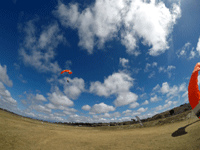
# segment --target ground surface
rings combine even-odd
[[[140,124],[134,125],[119,126],[107,127],[78,127],[58,125],[49,123],[43,123],[39,121],[21,117],[0,110],[0,150],[198,150],[200,147],[200,120],[196,117],[187,119],[186,115],[192,111],[186,112],[173,117],[162,119],[157,120],[152,122],[148,122],[144,123],[144,127],[140,127]]]

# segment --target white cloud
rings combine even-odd
[[[144,93],[140,95],[141,100],[142,99],[146,99],[147,98],[147,94],[145,93]]]
[[[160,90],[163,94],[170,92],[169,91],[169,86],[167,82],[164,82],[162,85],[162,86]]]
[[[51,109],[44,107],[46,106],[38,105],[33,105],[28,108],[34,109],[39,112],[43,112],[48,114],[51,113]]]
[[[83,79],[79,78],[73,78],[75,79],[68,78],[69,80],[69,82],[67,82],[67,78],[65,76],[64,78],[59,80],[59,83],[65,86],[63,86],[64,88],[64,90],[63,90],[66,95],[70,98],[74,100],[75,99],[77,99],[80,94],[85,91],[85,84]]]
[[[36,94],[36,95],[35,99],[39,101],[47,101],[45,97],[44,96],[40,94]]]
[[[89,114],[104,113],[108,113],[110,111],[115,111],[115,108],[112,106],[107,105],[103,103],[99,103],[101,104],[96,104],[93,106],[92,107],[90,112],[89,113]]]
[[[150,98],[150,102],[156,102],[162,99],[160,98],[158,98],[156,94],[155,96]]]
[[[96,42],[99,48],[103,47],[105,42],[111,40],[117,36],[118,32],[122,33],[121,34],[121,42],[127,49],[127,53],[136,55],[137,57],[140,53],[140,51],[136,50],[137,46],[136,44],[139,38],[143,38],[143,45],[153,46],[149,51],[149,55],[156,56],[165,52],[165,50],[169,48],[168,46],[167,39],[168,35],[172,32],[173,26],[178,18],[180,18],[181,11],[179,5],[173,4],[171,9],[166,8],[165,4],[162,2],[153,3],[155,2],[148,3],[145,1],[138,0],[136,1],[116,0],[104,1],[100,0],[96,0],[94,4],[86,8],[81,12],[78,11],[78,4],[74,4],[64,5],[59,1],[57,9],[52,13],[59,18],[62,25],[66,27],[70,27],[73,29],[78,29],[78,33],[80,40],[79,45],[87,50],[91,55]],[[94,40],[97,39],[97,42]]]
[[[0,81],[7,85],[7,86],[12,87],[13,85],[12,81],[10,80],[7,74],[7,68],[5,64],[3,68],[0,63]]]
[[[175,105],[177,102],[175,101],[168,101],[168,103],[162,106],[163,105],[160,105],[154,109],[157,111],[162,110],[168,108],[173,104]]]
[[[152,78],[155,74],[155,71],[153,71],[148,77],[148,78]]]
[[[149,109],[147,108],[144,109],[143,107],[140,108],[136,111],[140,113],[147,111]]]
[[[131,113],[133,111],[131,110],[125,110],[127,111],[123,111],[122,114],[127,113]]]
[[[187,90],[186,83],[182,83],[179,87],[179,92],[186,91]]]
[[[160,85],[158,83],[153,89],[153,91],[158,91],[160,89]]]
[[[7,105],[11,105],[9,104],[14,105],[18,104],[17,103],[17,101],[12,98],[10,92],[7,90],[5,88],[2,82],[0,82],[0,105],[2,106]]]
[[[88,105],[84,105],[83,107],[82,105],[82,110],[88,111],[92,108]]]
[[[105,78],[104,83],[100,83],[99,81],[93,82],[91,84],[90,88],[90,92],[94,93],[100,96],[105,96],[107,97],[113,94],[119,94],[125,92],[129,92],[130,87],[133,86],[133,81],[134,79],[129,76],[129,75],[122,72],[118,73],[115,73],[110,76],[106,79]]]
[[[135,108],[139,106],[139,103],[135,102],[131,104],[130,103],[130,108]]]
[[[196,49],[199,55],[200,55],[200,37],[199,37]]]
[[[148,68],[152,65],[148,63],[146,63],[146,68],[145,66],[144,72],[148,72],[149,71]]]
[[[191,48],[191,43],[188,42],[186,43],[185,44],[181,49],[176,52],[176,53],[179,59],[180,58],[187,58],[189,60],[195,58],[195,55],[196,57],[199,53],[200,52],[198,47],[197,45],[196,51],[194,51],[194,47]],[[190,56],[189,57],[189,58],[186,57]]]
[[[59,94],[61,93],[54,92],[51,94],[52,93],[47,93],[47,94],[49,97],[48,98],[52,104],[53,103],[55,105],[62,105],[67,107],[72,106],[74,105],[73,101],[72,101],[66,96]]]
[[[134,103],[132,104],[130,106],[131,108],[135,106],[135,105],[139,103],[135,103],[132,102],[136,102],[136,101],[138,97],[137,95],[131,92],[127,92],[127,94],[125,91],[124,93],[120,93],[117,98],[114,102],[115,106],[117,107],[130,104],[131,103]]]
[[[181,96],[184,97],[188,96],[188,91],[187,91]]]
[[[25,33],[25,37],[22,44],[20,44],[19,53],[20,57],[26,65],[29,65],[35,67],[38,71],[45,72],[53,72],[55,73],[61,71],[61,69],[58,64],[57,61],[53,62],[51,62],[55,57],[56,53],[55,55],[54,49],[58,46],[59,43],[64,42],[65,42],[65,38],[64,38],[62,33],[60,33],[60,30],[57,23],[55,22],[46,27],[41,28],[43,29],[37,40],[37,38],[36,33],[37,35],[37,30],[34,25],[34,22],[38,20],[39,19],[34,19],[36,20],[30,20],[30,21],[26,23],[25,27],[22,27],[21,30]]]
[[[145,105],[149,104],[148,100],[144,100],[146,101],[141,104],[143,105]]]
[[[124,67],[128,67],[126,66],[129,62],[129,60],[124,58],[120,58],[120,64]]]
[[[168,66],[166,70],[165,67],[159,67],[158,70],[159,68],[159,73],[162,72],[167,73],[169,77],[170,78],[172,74],[171,71],[171,70],[177,68],[174,66]]]
[[[149,50],[149,54],[153,56],[156,56],[160,54],[165,52],[165,50],[169,48],[166,39],[167,37],[170,33],[175,23],[176,19],[180,17],[180,7],[176,5],[173,5],[173,7],[171,11],[167,8],[166,8],[164,3],[162,2],[155,3],[155,1],[151,1],[150,3],[143,2],[139,0],[135,1],[132,1],[129,8],[130,8],[126,15],[124,20],[126,29],[129,30],[134,30],[136,35],[139,37],[144,39],[142,43],[145,45],[152,46],[151,50],[150,48]],[[132,50],[134,49],[133,47]]]

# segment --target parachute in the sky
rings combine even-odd
[[[60,73],[63,74],[64,72],[68,72],[68,74],[72,74],[71,70],[64,70]],[[67,82],[69,82],[68,78],[67,77]]]
[[[139,117],[137,116],[135,116],[140,123],[141,126],[143,126],[143,125]]]
[[[72,74],[71,70],[64,70],[60,73],[63,74],[65,72],[69,72],[67,73]]]

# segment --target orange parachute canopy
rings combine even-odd
[[[200,71],[200,63],[197,63],[192,74],[189,82],[188,91],[188,96],[191,107],[192,107],[193,111],[195,110],[196,112],[196,109],[200,109],[197,107],[200,107],[200,105],[197,104],[200,104],[200,93],[198,85],[198,71]],[[200,116],[197,115],[199,118],[200,120]]]
[[[72,74],[71,70],[64,70],[60,73],[63,74],[65,72],[69,72],[67,73]]]

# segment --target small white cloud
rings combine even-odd
[[[176,53],[179,59],[180,58],[185,58],[189,60],[195,58],[195,56],[199,54],[199,51],[197,46],[196,51],[194,51],[194,47],[191,48],[191,43],[187,42],[181,49],[176,52]]]
[[[152,78],[155,74],[155,71],[153,71],[148,77],[148,78]]]
[[[171,70],[177,68],[174,66],[168,66],[166,70],[164,67],[159,67],[158,70],[159,68],[159,73],[162,72],[167,73],[169,77],[170,78],[172,74],[171,71]]]
[[[44,96],[40,94],[36,94],[36,95],[35,99],[39,101],[47,101],[45,97]]]
[[[32,109],[34,109],[39,112],[43,112],[49,114],[51,113],[51,109],[44,107],[46,106],[38,105],[33,105],[29,107]]]
[[[187,90],[186,85],[186,83],[182,83],[179,87],[179,92],[186,91]]]
[[[184,97],[188,96],[188,91],[187,91],[181,96]]]
[[[163,105],[160,105],[154,109],[157,111],[165,109],[169,107],[173,104],[175,105],[177,102],[168,101],[168,103],[162,106]]]
[[[131,110],[125,110],[127,111],[123,111],[122,114],[127,113],[131,113],[133,111]]]
[[[158,83],[153,89],[152,91],[158,91],[160,89],[160,85]]]
[[[130,103],[130,108],[135,108],[139,106],[139,103],[135,102],[131,104]]]
[[[158,98],[156,94],[155,96],[150,98],[150,102],[156,102],[162,99],[160,98]]]
[[[104,113],[108,113],[110,111],[115,111],[115,108],[112,106],[106,105],[105,103],[101,103],[99,104],[95,104],[94,107],[93,105],[89,114]]]
[[[140,108],[136,111],[141,113],[144,112],[145,112],[149,109],[147,108],[144,109],[143,107],[141,108]]]
[[[169,91],[169,86],[167,82],[164,82],[162,85],[161,89],[160,89],[163,94],[170,92]]]
[[[7,85],[7,86],[12,87],[13,85],[12,81],[10,80],[7,74],[7,68],[5,64],[3,68],[0,63],[0,81]]]
[[[136,101],[138,97],[137,95],[131,92],[127,92],[127,94],[125,91],[124,93],[120,93],[117,98],[114,102],[115,106],[117,107],[130,104],[130,103],[135,102],[136,102]],[[134,106],[135,103],[131,105],[132,106]]]
[[[196,49],[199,55],[200,55],[200,37],[199,37]]]
[[[88,111],[92,108],[88,105],[84,105],[83,107],[82,105],[82,110]]]
[[[120,58],[120,64],[124,67],[128,67],[126,66],[129,62],[129,60],[124,58]]]
[[[14,105],[18,104],[17,103],[17,101],[12,98],[10,92],[9,91],[5,89],[5,87],[1,81],[0,83],[0,104],[2,102],[6,105],[11,105],[9,104]]]
[[[149,104],[148,100],[144,100],[146,101],[141,104],[143,105],[145,105]]]

